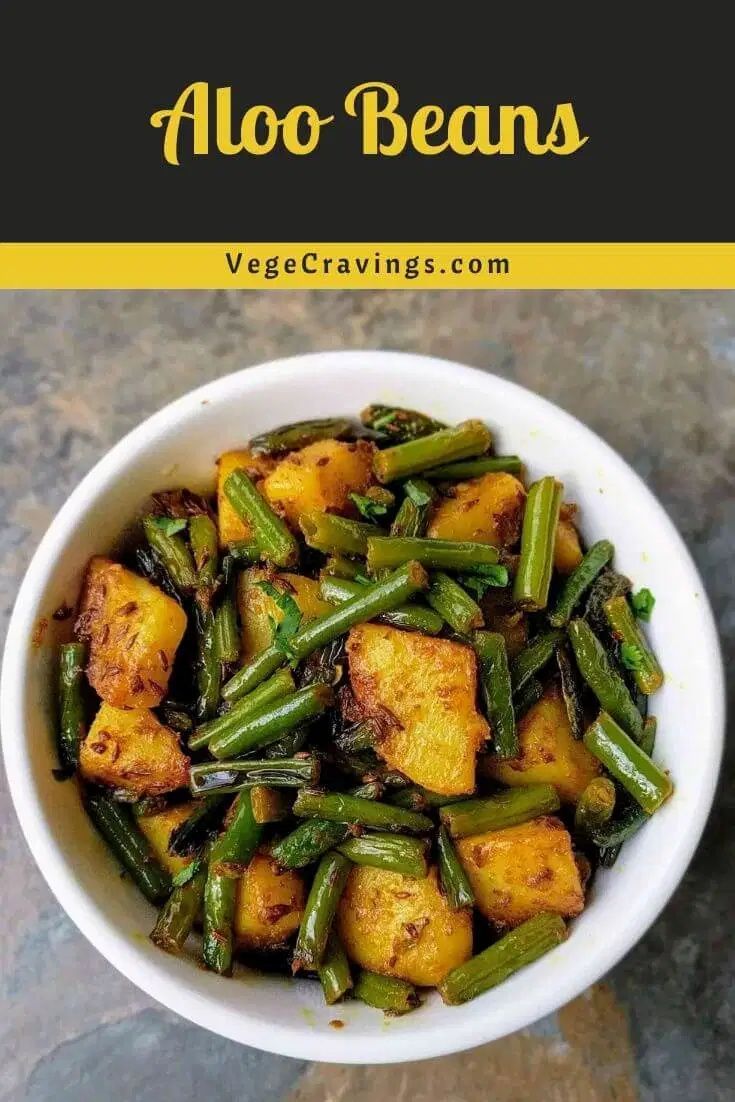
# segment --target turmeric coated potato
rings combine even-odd
[[[565,575],[571,574],[581,561],[583,557],[579,536],[576,528],[572,520],[577,510],[575,505],[563,504],[560,511],[560,515],[555,537],[554,558],[554,567],[560,574]]]
[[[454,485],[449,492],[450,496],[440,497],[432,509],[426,534],[432,538],[488,543],[501,548],[514,546],[520,536],[526,492],[521,482],[511,474],[503,472],[492,472]]]
[[[420,986],[435,986],[452,970],[472,956],[472,918],[467,910],[452,911],[439,888],[436,866],[431,868],[426,879],[415,879],[382,869],[354,866],[351,871],[337,911],[337,928],[347,955],[360,966],[371,971],[400,978]]]
[[[355,508],[349,497],[350,492],[362,494],[374,483],[372,464],[375,449],[372,443],[362,440],[352,443],[324,439],[292,453],[283,458],[263,482],[263,492],[272,506],[296,529],[301,514],[311,511],[317,511],[351,515],[355,515]]]
[[[557,686],[552,686],[545,692],[543,697],[527,712],[518,725],[520,755],[515,759],[498,760],[490,756],[483,762],[482,773],[510,787],[540,783],[549,783],[555,787],[562,801],[575,804],[588,782],[601,772],[601,765],[582,742],[573,738],[561,692]]]
[[[255,950],[277,949],[285,945],[298,929],[302,918],[305,900],[305,890],[302,876],[296,870],[281,870],[275,861],[266,854],[257,852],[238,882],[234,923],[234,931],[237,944],[240,948]]]
[[[273,633],[272,619],[280,623],[284,615],[275,602],[257,583],[266,580],[292,597],[301,612],[304,622],[334,610],[333,606],[319,598],[319,581],[288,572],[279,574],[260,567],[251,567],[241,573],[238,579],[238,605],[242,627],[241,644],[241,655],[243,664],[271,644]]]
[[[229,501],[224,491],[224,485],[231,472],[243,468],[256,485],[273,469],[274,461],[270,457],[252,454],[248,449],[222,453],[217,462],[217,500],[219,539],[222,547],[233,541],[249,539],[251,535],[250,527],[239,516]]]
[[[195,859],[191,857],[178,857],[169,853],[168,848],[172,832],[191,816],[198,806],[195,802],[189,801],[156,813],[137,816],[137,825],[148,841],[151,848],[159,863],[173,875],[187,867]]]
[[[381,757],[416,783],[439,794],[458,795],[475,791],[475,755],[490,734],[488,724],[476,709],[477,667],[474,652],[463,644],[370,623],[351,629],[347,640],[350,680],[353,696],[364,717],[375,717],[383,734],[376,749]]]
[[[584,896],[578,867],[573,853],[570,835],[559,820],[553,817],[543,817],[517,826],[466,837],[455,842],[459,857],[473,888],[477,907],[484,916],[501,928],[514,927],[540,912],[551,911],[568,918],[579,914],[584,908]]]
[[[124,790],[138,797],[159,795],[186,786],[188,782],[189,759],[181,750],[175,733],[161,723],[149,709],[121,710],[103,702],[86,737],[81,744],[79,767],[83,778],[92,783],[101,784]]]
[[[89,642],[88,680],[99,696],[114,707],[142,709],[157,706],[165,696],[177,649],[185,631],[187,618],[179,604],[148,581],[117,563],[102,557],[94,557],[88,564],[76,628],[77,636]]]

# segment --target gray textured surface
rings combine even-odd
[[[0,494],[5,525],[0,530],[0,630],[4,628],[20,578],[39,536],[80,476],[125,432],[164,403],[206,380],[273,356],[338,347],[390,347],[447,356],[510,377],[559,403],[598,431],[648,480],[683,533],[705,577],[730,661],[735,649],[732,548],[735,537],[735,295],[720,293],[407,293],[239,293],[6,294],[0,297]],[[302,1073],[303,1065],[242,1049],[180,1021],[151,1003],[89,948],[56,905],[27,853],[3,790],[0,841],[4,875],[0,1037],[0,1099],[74,1100],[222,1099],[267,1100],[283,1096]],[[621,1005],[629,1023],[634,1067],[626,1071],[624,1055],[599,1055],[594,1088],[581,1085],[575,1064],[561,1065],[561,1093],[544,1085],[561,1058],[594,1050],[595,1039],[562,1015],[500,1049],[489,1045],[472,1058],[472,1068],[498,1069],[508,1053],[533,1051],[542,1072],[520,1092],[512,1084],[504,1098],[605,1098],[711,1102],[732,1097],[735,939],[733,932],[733,756],[729,754],[715,812],[692,868],[661,920],[611,976],[609,997]],[[373,1097],[354,1077],[313,1069],[297,1090],[303,1098]],[[476,1089],[449,1058],[444,1064],[448,1095],[459,1100],[474,1098]],[[576,1019],[598,1028],[603,1041],[610,1021],[594,999],[580,1002]],[[424,1097],[419,1084],[440,1073],[439,1064],[416,1079],[401,1097]]]

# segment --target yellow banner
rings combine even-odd
[[[595,289],[735,289],[735,244],[637,243],[550,244],[490,243],[452,244],[440,243],[320,243],[192,244],[132,243],[66,244],[0,243],[0,289],[270,289],[315,290],[428,289],[438,290]]]

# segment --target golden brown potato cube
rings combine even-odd
[[[280,821],[288,815],[293,798],[284,789],[263,785],[256,785],[251,790],[251,800],[253,815],[256,823],[263,824]]]
[[[540,912],[554,912],[568,918],[580,913],[584,906],[584,897],[579,871],[572,849],[571,837],[561,822],[553,817],[542,817],[517,826],[466,837],[455,842],[459,857],[473,888],[477,907],[484,916],[501,928],[514,927]]]
[[[560,574],[565,575],[571,574],[581,561],[583,557],[579,536],[573,520],[577,510],[576,505],[564,503],[561,508],[555,537],[554,558],[554,567]]]
[[[271,644],[273,633],[272,618],[279,624],[284,615],[275,602],[257,583],[267,581],[292,597],[299,608],[304,622],[333,611],[333,606],[319,598],[319,582],[293,573],[276,573],[260,567],[251,567],[241,573],[238,580],[238,604],[242,628],[241,643],[241,655],[243,664]]]
[[[263,483],[263,492],[275,510],[285,517],[293,527],[297,527],[300,515],[313,510],[333,513],[355,515],[355,508],[348,495],[352,492],[363,494],[374,482],[372,461],[375,450],[373,443],[363,440],[352,443],[330,440],[322,440],[291,453],[281,460]]]
[[[475,755],[489,735],[489,726],[476,708],[477,670],[475,655],[469,647],[452,641],[434,638],[377,624],[365,624],[351,629],[347,642],[351,688],[356,702],[366,718],[375,717],[384,733],[377,751],[393,768],[401,771],[414,782],[440,794],[456,795],[475,791]]]
[[[189,759],[181,750],[175,733],[160,723],[154,714],[148,709],[121,710],[103,702],[80,749],[80,771],[85,780],[125,790],[139,797],[159,795],[186,786],[188,782]]]
[[[137,816],[137,824],[148,841],[153,852],[159,863],[174,876],[189,865],[196,858],[190,857],[179,857],[168,853],[168,848],[171,836],[175,829],[185,822],[198,807],[196,803],[189,801],[156,813]]]
[[[263,853],[257,853],[239,880],[234,918],[234,931],[237,944],[240,948],[255,950],[277,949],[283,947],[297,930],[302,918],[305,900],[304,881],[297,870],[282,870],[272,858]]]
[[[431,512],[427,533],[428,537],[464,541],[475,541],[505,548],[513,546],[520,537],[525,497],[524,485],[511,474],[504,472],[492,472],[454,485],[447,496],[438,498]]]
[[[176,652],[186,627],[186,615],[178,603],[139,575],[106,558],[94,557],[87,568],[76,627],[77,635],[89,642],[88,680],[102,699],[115,707],[140,709],[157,706],[165,696]]]
[[[381,869],[355,866],[351,871],[337,911],[337,927],[347,955],[361,967],[386,975],[397,977],[421,986],[436,986],[451,970],[472,956],[472,918],[467,910],[452,911],[439,886],[436,866],[431,868],[426,878],[417,879]]]
[[[515,759],[497,760],[490,756],[483,762],[482,773],[510,787],[541,783],[549,783],[555,787],[562,801],[575,804],[588,782],[601,772],[601,765],[580,740],[574,740],[561,693],[557,686],[551,686],[519,722],[518,729],[520,755]]]
[[[273,469],[274,460],[267,456],[253,455],[248,449],[223,453],[217,461],[217,503],[220,546],[224,547],[230,542],[249,539],[251,535],[250,527],[239,516],[229,501],[224,491],[225,480],[237,469],[243,469],[257,485]]]

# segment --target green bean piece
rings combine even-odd
[[[317,970],[322,987],[326,1004],[331,1006],[340,1000],[353,986],[350,965],[341,942],[333,929],[329,936],[323,958]]]
[[[497,549],[487,544],[436,539],[405,537],[387,537],[373,536],[368,541],[367,563],[370,573],[374,574],[389,568],[393,569],[411,560],[431,569],[451,571],[470,574],[482,574],[484,567],[497,565],[499,554]]]
[[[225,830],[211,847],[204,896],[204,916],[202,946],[203,961],[208,968],[226,976],[232,969],[233,941],[233,924],[238,878],[245,871],[260,841],[262,829],[253,816],[250,791],[243,791],[237,798],[234,814]]]
[[[304,724],[322,714],[334,701],[334,692],[331,687],[321,684],[315,684],[272,702],[261,710],[245,718],[234,728],[211,739],[208,744],[209,751],[215,758],[222,759],[248,754],[276,741],[289,731]]]
[[[418,811],[435,808],[440,808],[447,805],[463,801],[466,797],[444,795],[432,792],[420,786],[410,785],[391,793],[387,798],[387,802],[400,807]]]
[[[591,832],[591,841],[602,850],[606,855],[605,867],[610,867],[623,844],[650,820],[650,816],[641,806],[633,805],[624,811],[619,818],[600,825]]]
[[[309,723],[290,731],[277,741],[263,748],[263,756],[269,760],[283,759],[293,757],[299,753],[307,741],[310,734],[310,728]]]
[[[442,616],[424,606],[411,603],[407,603],[389,612],[384,613],[377,617],[379,621],[393,626],[411,630],[421,631],[426,634],[437,635],[444,626]],[[322,576],[320,586],[320,595],[322,599],[335,604],[341,604],[372,590],[373,586],[367,586],[359,582],[346,579]]]
[[[324,792],[320,790],[301,788],[298,793],[292,810],[297,817],[316,818],[347,824],[357,824],[372,830],[418,834],[428,833],[433,827],[432,820],[424,815],[398,807],[361,798],[344,793]]]
[[[529,610],[540,610],[546,608],[554,560],[555,538],[564,487],[552,477],[548,476],[534,483],[528,491],[523,519],[520,557],[514,581],[513,598],[522,607]]]
[[[576,568],[566,579],[553,610],[549,615],[549,620],[552,626],[559,628],[566,626],[583,595],[590,587],[601,571],[613,557],[614,545],[606,540],[601,540],[592,545]]]
[[[170,833],[168,845],[168,854],[179,857],[188,857],[199,853],[213,832],[217,830],[224,815],[225,807],[229,802],[225,796],[218,795],[203,798],[185,820]]]
[[[584,744],[602,763],[649,815],[654,813],[672,793],[673,786],[669,776],[659,769],[615,720],[603,711],[585,733]]]
[[[570,623],[568,631],[578,668],[584,680],[597,698],[601,707],[638,742],[642,736],[643,720],[622,678],[614,668],[603,645],[585,621],[577,619]]]
[[[427,470],[454,461],[473,457],[487,452],[492,443],[491,433],[481,421],[469,420],[451,428],[443,429],[428,435],[380,451],[374,456],[373,467],[378,481],[384,484],[421,473]]]
[[[255,656],[230,678],[223,687],[221,694],[224,701],[231,704],[239,700],[252,691],[285,664],[285,655],[281,649],[272,645]]]
[[[400,1016],[413,1010],[420,1006],[420,999],[413,985],[404,980],[363,970],[359,974],[353,993],[355,997],[370,1007],[382,1010],[387,1016]]]
[[[516,758],[519,752],[519,742],[516,727],[511,679],[504,636],[498,633],[484,632],[475,632],[471,639],[479,660],[481,687],[486,710],[492,729],[494,754],[501,759]]]
[[[367,591],[344,603],[332,612],[308,622],[291,638],[291,648],[297,662],[304,659],[315,650],[328,643],[357,624],[369,621],[379,615],[399,607],[418,591],[428,588],[428,577],[422,567],[416,562],[408,562],[370,587],[365,587]]]
[[[78,766],[80,745],[85,736],[87,727],[83,691],[83,679],[86,660],[86,646],[81,643],[68,643],[61,646],[59,652],[58,685],[58,701],[59,715],[58,738],[60,765],[71,773]]]
[[[446,427],[443,423],[413,410],[379,404],[373,404],[362,411],[360,418],[363,425],[385,436],[395,443],[400,443],[428,435]]]
[[[426,477],[432,480],[443,481],[462,481],[481,476],[488,473],[503,472],[517,474],[522,473],[523,465],[521,460],[518,456],[509,455],[505,456],[490,456],[451,463],[440,467],[434,468],[427,472]]]
[[[573,738],[578,740],[582,738],[584,731],[584,713],[580,698],[580,687],[575,667],[568,647],[565,643],[556,648],[556,659],[560,677],[560,685],[571,732]]]
[[[336,910],[351,868],[349,860],[342,854],[332,851],[322,858],[316,871],[306,903],[296,942],[293,961],[293,972],[301,969],[316,970],[322,961]]]
[[[542,912],[529,919],[505,935],[492,945],[452,971],[437,987],[445,1004],[458,1005],[467,1002],[501,983],[523,967],[532,963],[566,939],[567,932],[564,920],[557,914]]]
[[[339,749],[346,754],[355,754],[374,749],[376,740],[376,726],[371,720],[364,720],[340,731],[336,737],[336,742]]]
[[[294,692],[295,684],[291,671],[287,669],[280,669],[245,696],[239,697],[228,712],[198,727],[188,742],[189,750],[198,750],[207,745],[212,739],[228,735],[238,730],[243,722],[276,701]]]
[[[589,841],[594,831],[605,825],[611,818],[615,807],[616,797],[616,791],[615,786],[609,778],[602,776],[594,778],[588,783],[578,799],[575,811],[574,824],[575,833],[584,840]]]
[[[302,514],[299,519],[299,524],[307,545],[328,555],[339,554],[351,556],[362,556],[366,554],[368,538],[382,531],[379,527],[372,523],[354,520],[321,512],[313,511]]]
[[[657,731],[657,720],[655,716],[648,716],[644,722],[643,733],[639,744],[642,751],[650,757],[653,753]]]
[[[284,521],[275,513],[244,470],[239,469],[232,472],[225,481],[224,490],[226,497],[240,518],[251,527],[254,536],[261,549],[261,556],[282,567],[294,566],[298,560],[298,545]]]
[[[217,528],[208,514],[199,514],[189,519],[189,539],[199,586],[207,588],[213,588],[217,577],[219,565],[219,553]]]
[[[436,491],[429,483],[421,479],[409,479],[404,484],[405,496],[394,518],[389,534],[394,537],[420,537],[424,536],[432,504],[436,497]]]
[[[215,630],[215,618],[210,608],[197,604],[194,611],[198,650],[197,671],[197,697],[195,705],[195,713],[198,719],[209,720],[216,711],[220,698],[222,671]]]
[[[226,665],[231,665],[238,661],[240,654],[240,642],[235,601],[230,593],[226,593],[215,613],[215,641],[216,649],[220,662]]]
[[[510,665],[510,675],[514,693],[518,693],[529,680],[543,669],[553,656],[557,648],[564,639],[564,633],[556,629],[551,629],[536,636],[513,660]]]
[[[349,838],[338,846],[338,851],[350,859],[353,864],[378,868],[398,873],[405,876],[416,878],[425,878],[428,870],[427,861],[428,844],[425,840],[387,833],[367,833],[363,835]]]
[[[303,822],[293,831],[278,842],[272,850],[272,856],[282,867],[291,869],[304,867],[318,860],[326,852],[343,842],[349,835],[349,830],[344,824],[318,819],[310,819]]]
[[[190,789],[194,796],[208,795],[213,792],[230,793],[263,785],[274,787],[299,787],[305,784],[316,784],[319,779],[319,760],[312,755],[299,758],[257,761],[253,760],[208,762],[192,766],[190,770]]]
[[[426,596],[427,602],[454,631],[464,635],[484,624],[484,617],[480,607],[459,583],[446,574],[441,572],[433,574]]]
[[[185,593],[194,589],[197,583],[197,575],[193,558],[188,546],[179,534],[168,535],[158,523],[161,518],[150,515],[143,519],[143,530],[151,549],[156,553],[178,592]]]
[[[324,418],[307,420],[284,425],[272,430],[256,435],[250,440],[249,448],[254,454],[277,455],[299,450],[313,443],[327,439],[342,439],[350,433],[353,424],[348,418]]]
[[[354,580],[357,575],[364,574],[366,570],[365,566],[354,560],[341,555],[334,554],[329,556],[322,570],[322,575],[340,579]]]
[[[181,952],[201,911],[207,874],[206,867],[202,867],[186,883],[174,887],[168,899],[162,908],[155,926],[150,936],[156,946],[171,954],[177,954]]]
[[[646,695],[650,695],[657,691],[663,683],[663,672],[657,659],[635,617],[626,596],[615,596],[605,602],[603,608],[613,636],[620,643],[624,664],[630,669],[636,685],[640,691]]]
[[[475,901],[474,894],[471,885],[457,854],[445,826],[441,825],[437,838],[437,848],[439,871],[442,888],[452,910],[458,910],[473,906]]]
[[[560,808],[560,802],[555,788],[549,784],[524,785],[491,797],[469,799],[440,809],[440,820],[454,839],[513,826],[544,815],[552,814]]]
[[[169,874],[158,864],[146,839],[140,831],[129,810],[97,789],[87,788],[84,792],[83,799],[86,812],[114,854],[150,902],[160,904],[169,896],[172,886]]]
[[[261,555],[261,549],[259,544],[253,540],[239,540],[228,543],[228,553],[236,562],[250,565],[259,562]]]
[[[535,677],[531,677],[524,685],[522,689],[514,696],[514,711],[517,724],[523,717],[542,697],[545,691],[543,683]]]

